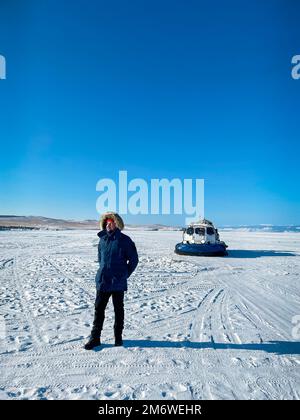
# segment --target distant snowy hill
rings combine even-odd
[[[0,215],[0,230],[41,230],[54,230],[77,229],[99,229],[99,220],[70,220],[50,218],[41,216],[27,216],[5,215]],[[127,224],[126,227],[131,230],[146,230],[150,231],[165,230],[180,230],[180,227],[167,226],[159,224],[139,225]]]
[[[95,220],[83,220],[85,221],[68,220],[51,218],[39,216],[26,216],[4,215],[0,215],[0,230],[27,229],[45,229],[50,230],[73,229],[98,229],[98,222]]]
[[[300,225],[275,225],[265,224],[262,224],[258,225],[251,225],[229,226],[224,226],[220,227],[220,230],[224,230],[228,231],[233,230],[237,231],[256,232],[260,231],[263,232],[289,232],[300,233]]]

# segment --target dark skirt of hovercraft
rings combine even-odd
[[[224,256],[228,255],[228,253],[226,249],[227,246],[224,244],[194,244],[182,243],[178,243],[175,247],[175,253],[180,255],[203,256]]]

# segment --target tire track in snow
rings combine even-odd
[[[268,299],[264,296],[259,296],[259,289],[254,290],[245,282],[243,282],[243,289],[241,292],[239,281],[238,281],[230,277],[230,286],[234,293],[238,295],[241,301],[245,303],[244,307],[248,308],[250,313],[252,313],[252,319],[255,319],[256,326],[260,325],[261,326],[260,330],[262,331],[271,329],[278,337],[285,339],[287,338],[286,329],[287,331],[286,325],[282,320],[286,318],[286,314],[277,306],[277,310],[283,314],[280,316],[274,316],[274,307],[273,302],[269,308]],[[229,287],[229,281],[225,280],[221,277],[220,281],[224,286]]]
[[[278,325],[282,324],[281,320],[274,316],[272,309],[268,310],[265,305],[266,301],[265,295],[261,299],[263,302],[262,306],[256,303],[259,298],[259,290],[266,290],[262,287],[257,288],[253,292],[249,285],[254,279],[254,284],[256,284],[255,277],[233,271],[228,279],[224,275],[224,273],[219,273],[218,278],[219,283],[223,285],[224,288],[231,291],[232,294],[237,297],[238,302],[243,306],[243,311],[239,308],[242,315],[251,322],[256,329],[261,338],[261,332],[271,330],[278,336],[285,339],[287,338],[285,327],[281,328],[281,332],[278,331]],[[213,273],[208,271],[204,274],[210,277]],[[273,292],[271,296],[278,297]],[[265,316],[267,313],[270,317],[269,319]],[[236,279],[237,274],[241,278]],[[245,282],[245,278],[250,279]]]
[[[234,370],[228,370],[228,365],[233,364],[232,355],[232,351],[230,351],[230,344],[242,344],[241,338],[234,330],[229,314],[229,305],[230,297],[228,289],[223,284],[221,286],[209,291],[204,300],[200,301],[194,320],[190,327],[190,341],[195,342],[199,341],[204,343],[208,342],[212,344],[208,348],[204,345],[203,349],[199,349],[202,365],[202,369],[205,379],[206,394],[212,399],[218,397],[220,391],[218,382],[222,377],[222,385],[231,396],[231,398],[237,399],[242,398],[243,393],[242,389],[238,389],[235,383]],[[227,354],[222,351],[218,350],[217,343],[228,344],[229,352]],[[219,377],[214,379],[213,370],[217,369],[219,373]],[[207,355],[213,350],[212,354]]]
[[[203,340],[207,334],[204,332],[204,328],[206,327],[210,328],[210,318],[206,314],[210,311],[210,307],[216,302],[216,297],[220,294],[221,290],[217,287],[214,289],[210,289],[201,301],[199,302],[195,317],[193,321],[190,325],[190,333],[188,339],[192,342],[203,342]],[[202,367],[202,373],[204,377],[204,386],[207,395],[210,400],[214,399],[211,386],[203,353],[205,349],[199,349]],[[210,340],[212,340],[212,336],[209,332]],[[208,318],[209,322],[206,322]]]
[[[22,313],[25,318],[30,330],[32,339],[33,339],[36,348],[41,348],[43,341],[38,328],[34,320],[35,318],[30,309],[24,293],[23,283],[20,279],[20,275],[18,269],[18,259],[17,255],[14,259],[13,270],[13,276],[15,287],[17,291],[19,296],[22,309]]]
[[[4,259],[0,261],[0,270],[3,270],[8,267],[12,265],[13,263],[13,258],[9,258],[11,259]]]

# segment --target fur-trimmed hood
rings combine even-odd
[[[124,228],[124,224],[123,220],[120,215],[114,212],[106,212],[101,216],[100,223],[100,229],[103,230],[106,228],[106,220],[110,218],[114,220],[117,228],[120,230],[123,230]]]

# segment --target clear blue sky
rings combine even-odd
[[[82,219],[98,217],[95,206],[98,194],[95,189],[97,180],[105,177],[116,178],[119,170],[127,169],[129,178],[205,178],[205,216],[219,224],[254,224],[259,223],[298,224],[300,211],[299,179],[300,81],[291,79],[291,57],[300,53],[300,2],[292,0],[213,1],[140,0],[122,1],[2,0],[0,20],[0,53],[7,58],[7,80],[0,80],[0,189],[1,193],[0,214],[35,215]],[[183,218],[171,217],[126,217],[127,222],[147,222],[182,223]]]

